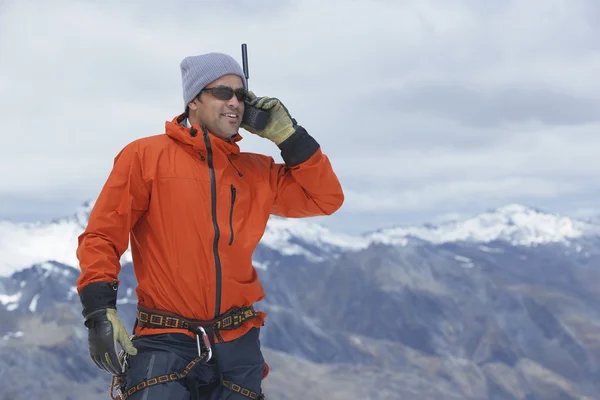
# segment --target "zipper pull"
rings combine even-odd
[[[236,171],[238,174],[238,176],[243,177],[243,175],[239,169],[235,166],[229,156],[227,156],[228,161],[229,161],[232,166]]]

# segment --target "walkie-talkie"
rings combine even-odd
[[[242,121],[257,131],[261,131],[265,128],[268,121],[269,116],[268,112],[259,109],[250,105],[247,99],[245,102],[245,109]],[[247,46],[244,42],[242,45],[242,54],[243,68],[246,79],[247,82],[249,78],[248,65]]]

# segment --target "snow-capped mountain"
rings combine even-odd
[[[277,251],[286,256],[297,255],[301,255],[306,257],[311,260],[316,261],[322,260],[322,255],[329,257],[345,251],[359,250],[368,247],[369,243],[368,238],[357,236],[353,236],[340,233],[333,233],[329,229],[318,224],[306,222],[300,219],[295,220],[276,217],[271,217],[264,235],[261,240],[260,244]]]
[[[76,251],[78,243],[78,237],[84,230],[94,203],[87,202],[77,209],[73,215],[64,218],[56,219],[48,223],[16,223],[8,221],[0,221],[0,276],[8,276],[21,269],[36,264],[52,261],[71,266],[78,266]],[[132,260],[128,250],[121,259],[126,262]]]
[[[380,230],[369,235],[371,241],[396,244],[405,244],[408,238],[415,238],[435,244],[464,241],[476,243],[487,243],[495,241],[502,241],[513,245],[528,246],[551,243],[565,242],[587,236],[600,236],[600,224],[591,221],[587,222],[559,215],[544,212],[517,204],[510,204],[495,210],[479,214],[470,218],[460,221],[447,222],[438,226],[428,225],[417,227],[400,227]]]
[[[537,398],[600,398],[600,269],[600,237],[597,233],[597,224],[551,214],[518,205],[511,205],[469,218],[433,226],[395,228],[354,236],[339,234],[305,220],[272,218],[254,258],[267,297],[257,306],[269,315],[261,331],[261,341],[270,364],[276,351],[295,360],[294,385],[289,385],[289,375],[273,381],[283,366],[276,364],[266,385],[277,385],[287,398],[306,398],[306,386],[321,388],[325,381],[346,389],[346,393],[316,391],[310,398],[446,398],[454,400]],[[56,383],[53,392],[58,400],[71,396],[75,381],[87,399],[106,398],[107,376],[100,373],[87,357],[87,334],[82,322],[81,309],[74,285],[79,272],[75,257],[78,236],[85,227],[92,205],[88,202],[72,216],[44,224],[0,224],[0,317],[0,376],[14,383],[10,388],[0,388],[0,398],[39,398],[48,392],[48,382]],[[136,315],[135,278],[130,264],[124,259],[117,311],[129,332]],[[24,370],[28,376],[45,376],[47,380],[20,380]]]
[[[85,230],[94,202],[89,202],[82,205],[73,215],[55,220],[48,223],[16,223],[4,221],[0,223],[0,305],[11,311],[36,312],[39,302],[45,299],[37,294],[45,287],[59,288],[59,294],[48,303],[70,301],[76,295],[75,282],[79,272],[76,251],[78,243],[78,236]],[[299,263],[306,259],[309,264],[335,258],[344,252],[363,248],[368,245],[363,238],[334,233],[322,226],[300,220],[289,220],[273,217],[269,223],[254,262],[258,270],[265,271],[273,264],[279,264],[286,259],[292,259]],[[120,275],[121,285],[119,293],[119,305],[136,303],[134,290],[136,281],[132,271],[128,266],[131,261],[131,255],[129,249],[121,259],[123,269]],[[273,299],[282,300],[282,304],[293,307],[296,302],[292,295],[281,289],[272,295]],[[263,278],[266,282],[278,280],[278,273],[272,273]],[[22,275],[31,276],[31,279],[24,279]],[[304,273],[311,274],[304,269]]]
[[[16,272],[10,277],[0,278],[0,301],[8,311],[35,312],[41,311],[57,302],[69,303],[78,295],[73,284],[78,276],[78,271],[74,268],[54,262],[44,262]]]
[[[355,236],[334,232],[323,226],[300,219],[271,218],[260,245],[286,256],[301,256],[313,262],[336,256],[344,252],[362,250],[375,243],[406,245],[410,240],[423,241],[434,244],[462,241],[480,243],[503,241],[513,245],[528,246],[549,243],[566,242],[590,236],[600,237],[600,224],[553,214],[516,204],[512,204],[495,210],[479,214],[465,220],[449,222],[437,226],[429,225],[390,228]],[[94,202],[86,202],[71,216],[55,220],[49,223],[16,223],[0,220],[0,276],[8,276],[22,268],[49,261],[77,267],[78,263],[76,256],[77,238],[85,228]],[[132,261],[129,249],[122,257],[123,264]],[[256,260],[257,267],[263,266],[262,260]]]
[[[0,221],[0,276],[8,276],[23,268],[48,261],[52,261],[72,266],[77,266],[76,250],[78,243],[78,237],[86,227],[94,202],[86,202],[73,215],[46,223],[17,223],[6,221]],[[300,220],[289,220],[272,216],[260,245],[286,256],[301,256],[315,262],[327,257],[334,257],[341,252],[365,248],[369,244],[367,239],[333,232],[321,225]],[[131,255],[128,249],[121,259],[122,263],[131,262]],[[257,260],[257,266],[262,266],[261,262]]]

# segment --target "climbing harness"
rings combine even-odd
[[[193,368],[197,365],[208,362],[212,357],[212,348],[208,333],[222,341],[219,330],[227,330],[236,329],[249,319],[255,318],[257,314],[253,307],[235,308],[229,311],[215,319],[206,321],[200,320],[187,319],[175,314],[139,306],[135,326],[158,328],[174,328],[190,330],[196,337],[198,352],[198,357],[194,359],[180,372],[175,372],[147,379],[126,390],[125,371],[129,356],[122,350],[119,354],[120,361],[124,367],[121,374],[113,376],[110,388],[110,396],[112,400],[124,400],[139,391],[156,385],[185,379]],[[264,395],[256,393],[230,381],[222,379],[220,384],[253,400],[265,400]]]

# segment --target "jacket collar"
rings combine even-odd
[[[222,139],[212,134],[207,130],[197,124],[191,126],[183,113],[170,120],[165,123],[165,131],[168,136],[182,143],[192,146],[195,151],[206,152],[207,148],[204,137],[203,128],[208,136],[213,151],[220,151],[229,154],[239,154],[240,150],[237,143],[243,138],[238,132],[228,139]]]

